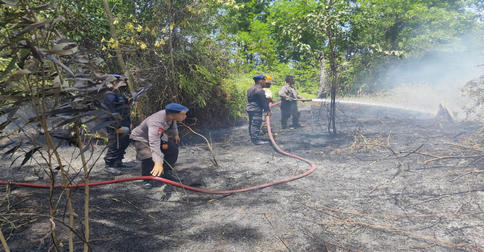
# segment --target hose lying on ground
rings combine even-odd
[[[159,177],[149,176],[140,176],[104,181],[89,183],[89,187],[96,186],[130,181],[150,179],[158,181],[178,187],[197,192],[211,194],[228,194],[242,192],[259,189],[295,180],[311,174],[315,170],[316,166],[313,162],[291,153],[286,152],[279,147],[275,141],[272,133],[270,121],[270,116],[266,117],[268,134],[274,148],[279,152],[284,155],[303,161],[308,164],[311,168],[305,172],[292,177],[263,184],[244,188],[228,190],[211,190],[194,187]],[[12,185],[25,187],[44,188],[50,188],[52,185],[44,184],[34,184],[19,182],[0,181],[0,185]],[[83,188],[85,184],[74,184],[66,186],[70,188]],[[64,185],[55,185],[54,188],[64,188]],[[281,103],[271,104],[271,107],[281,104]]]

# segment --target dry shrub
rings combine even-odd
[[[353,137],[354,138],[353,142],[349,147],[351,153],[360,152],[373,152],[371,151],[379,152],[383,152],[390,147],[390,135],[387,136],[379,135],[371,137],[369,136],[365,136],[363,132],[359,128],[355,133]]]

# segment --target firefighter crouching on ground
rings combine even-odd
[[[265,144],[269,143],[269,142],[261,138],[261,132],[262,118],[263,112],[267,112],[267,116],[271,116],[271,112],[266,97],[263,87],[265,84],[266,75],[258,75],[252,78],[255,82],[254,86],[250,87],[247,91],[247,97],[248,101],[246,109],[249,119],[249,133],[252,143],[258,145]]]
[[[295,77],[291,75],[287,75],[285,79],[286,83],[279,91],[279,95],[281,98],[281,126],[283,129],[287,128],[287,121],[292,115],[292,127],[295,128],[301,127],[301,124],[299,122],[300,112],[298,111],[297,100],[299,99],[303,99],[299,94],[294,85],[295,81]]]
[[[189,109],[182,105],[175,103],[171,103],[166,105],[164,110],[158,111],[147,118],[138,126],[132,131],[131,138],[134,142],[137,154],[136,158],[142,162],[141,167],[141,172],[142,176],[159,176],[173,181],[180,182],[178,178],[173,175],[173,168],[178,158],[180,138],[178,132],[177,122],[181,122],[186,119],[187,113]],[[151,180],[146,180],[143,187],[147,189],[160,184]]]
[[[120,74],[109,75],[107,79],[109,90],[104,93],[103,98],[103,108],[107,110],[111,115],[106,120],[114,122],[107,127],[108,141],[108,149],[104,158],[107,171],[116,174],[121,174],[120,168],[125,168],[128,166],[122,162],[124,157],[125,151],[129,144],[130,121],[130,106],[129,101],[125,94],[127,86],[126,84],[127,78],[123,78]]]

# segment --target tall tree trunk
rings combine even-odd
[[[320,70],[320,84],[317,96],[317,98],[326,98],[328,89],[327,86],[327,82],[326,67],[324,53],[325,52],[321,51],[319,52]]]
[[[133,77],[131,74],[127,69],[121,50],[118,45],[115,50],[116,50],[116,55],[118,63],[120,66],[125,76],[128,76],[128,85],[130,92],[135,92],[133,82]],[[116,29],[114,25],[114,19],[111,10],[109,6],[108,0],[103,0],[105,12],[109,22],[110,28],[110,32],[112,37],[115,41],[119,41],[117,35]]]
[[[170,63],[170,81],[172,84],[172,94],[173,99],[176,99],[178,95],[178,81],[176,81],[176,72],[174,58],[174,40],[175,26],[173,2],[174,1],[170,0],[167,2],[169,3],[168,14],[169,27],[168,32],[168,43],[169,51],[170,59],[169,57]]]
[[[328,25],[327,31],[329,55],[330,71],[331,71],[330,78],[331,92],[330,90],[331,98],[328,126],[328,133],[332,135],[337,135],[335,124],[336,116],[336,105],[335,101],[338,78],[337,66],[335,50],[334,39],[335,33],[334,28],[332,25],[332,20],[329,20]],[[332,0],[328,1],[331,7],[333,1]]]

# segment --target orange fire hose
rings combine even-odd
[[[89,187],[95,186],[139,180],[146,180],[146,179],[159,181],[168,184],[178,187],[197,192],[209,194],[227,194],[250,191],[288,182],[299,179],[312,173],[316,169],[316,165],[311,161],[303,158],[297,155],[286,152],[279,147],[275,141],[272,133],[270,121],[270,117],[266,117],[268,134],[274,148],[282,154],[306,162],[311,168],[305,172],[295,176],[288,178],[254,186],[245,188],[226,190],[211,190],[194,187],[159,177],[149,176],[140,176],[104,181],[89,183]],[[44,184],[33,184],[20,182],[0,181],[0,185],[13,185],[26,187],[43,188],[50,188],[52,185]],[[86,186],[83,184],[73,184],[66,186],[70,188],[82,188]],[[54,188],[64,188],[64,185],[55,185]],[[269,105],[272,107],[280,104],[280,102]]]

